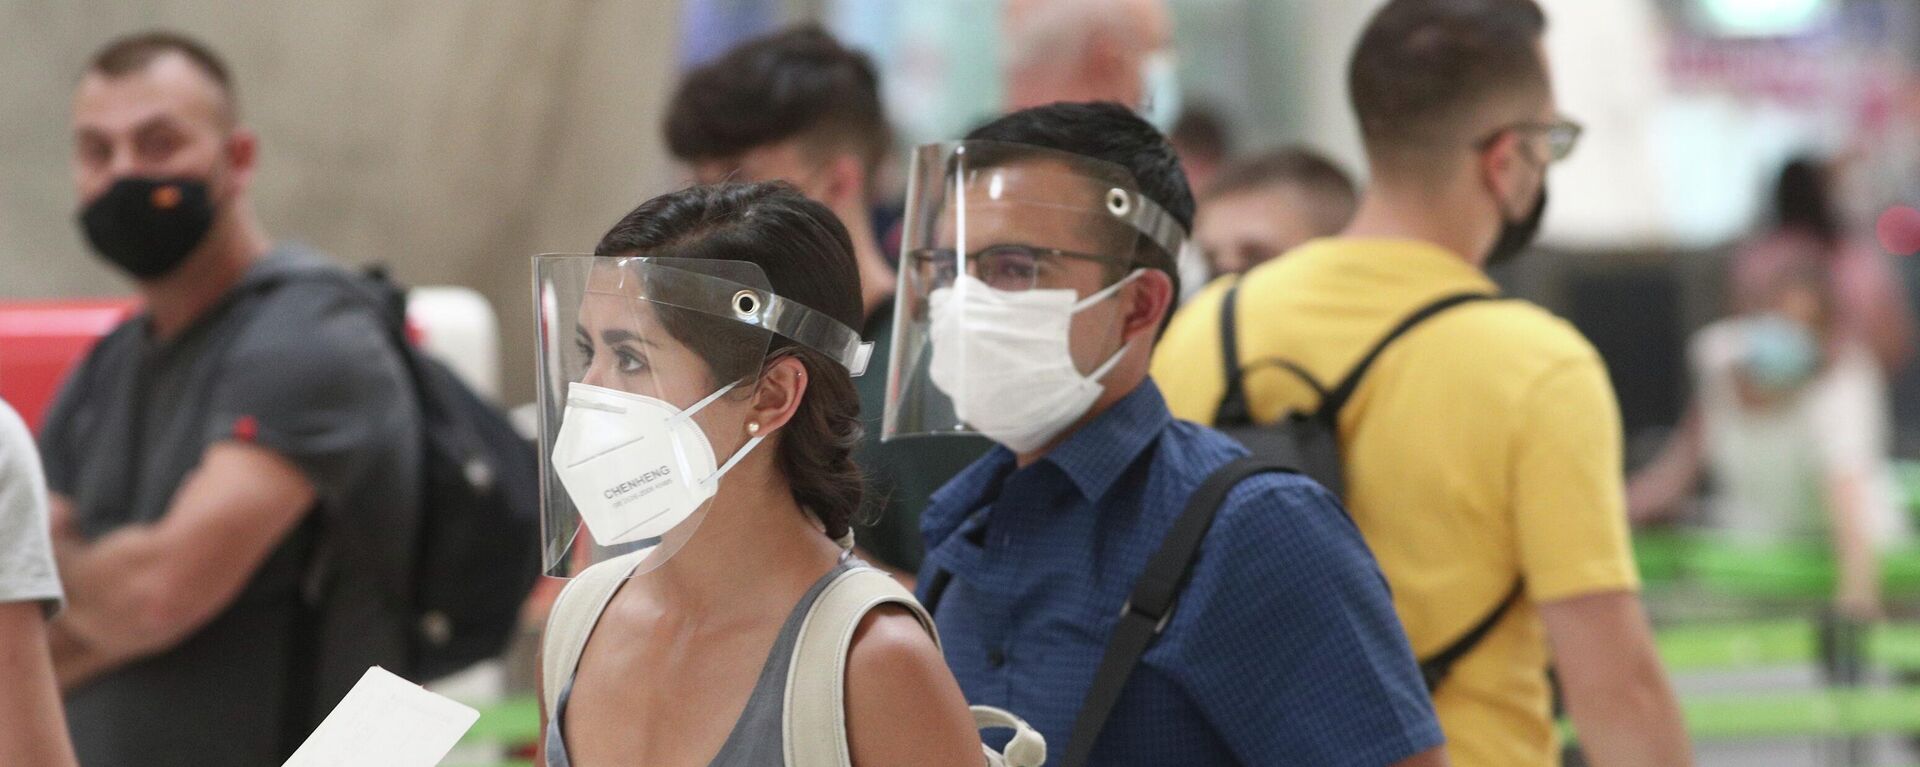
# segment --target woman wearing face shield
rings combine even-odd
[[[964,699],[914,605],[884,603],[859,617],[838,667],[807,668],[795,649],[803,620],[860,563],[849,556],[849,522],[860,501],[862,478],[849,456],[861,429],[851,375],[865,365],[856,334],[862,303],[849,237],[833,213],[783,183],[694,187],[645,202],[605,234],[592,257],[541,257],[537,262],[548,480],[548,552],[553,574],[577,576],[558,601],[543,644],[543,698],[543,756],[549,767],[612,765],[791,765],[795,734],[782,731],[795,706],[829,710],[844,759],[854,765],[980,765],[980,741]],[[844,684],[844,702],[797,700],[789,693],[807,673]]]

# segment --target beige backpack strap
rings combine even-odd
[[[589,567],[572,578],[557,597],[550,611],[541,646],[542,698],[549,716],[556,710],[561,692],[574,675],[578,662],[594,626],[610,600],[648,552],[640,551],[614,558]]]
[[[790,667],[784,701],[784,746],[786,767],[847,767],[851,761],[846,735],[844,688],[847,654],[860,621],[869,611],[883,604],[898,604],[913,613],[939,644],[931,618],[911,594],[885,573],[870,567],[856,566],[840,574],[821,592],[803,620]]]
[[[976,728],[983,730],[992,729],[1012,729],[1013,735],[1004,748],[1004,754],[982,746],[989,767],[1042,767],[1046,760],[1046,745],[1043,737],[1024,720],[1002,709],[986,706],[971,706]]]

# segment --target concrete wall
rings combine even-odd
[[[545,251],[586,251],[621,213],[674,181],[659,140],[658,118],[672,83],[677,9],[673,0],[443,0],[231,3],[208,0],[86,3],[0,0],[0,211],[0,298],[124,294],[131,286],[87,252],[73,221],[68,131],[71,90],[89,53],[115,35],[160,25],[202,37],[228,58],[237,79],[242,117],[262,134],[263,156],[255,203],[273,235],[312,243],[351,263],[386,262],[404,282],[465,284],[485,293],[501,317],[505,393],[510,402],[531,397],[530,254]]]

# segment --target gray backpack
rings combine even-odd
[[[1212,426],[1246,446],[1253,455],[1296,468],[1345,501],[1345,484],[1338,425],[1340,411],[1356,391],[1366,372],[1389,345],[1423,322],[1458,305],[1497,298],[1484,293],[1462,293],[1441,297],[1413,311],[1377,342],[1339,383],[1330,389],[1296,362],[1272,356],[1240,364],[1236,310],[1239,282],[1229,287],[1222,300],[1220,326],[1226,391],[1215,413]],[[1255,424],[1243,387],[1246,372],[1270,366],[1289,372],[1313,388],[1320,398],[1318,407],[1310,412],[1290,411],[1274,424]],[[1524,581],[1518,578],[1505,597],[1475,625],[1439,652],[1420,659],[1420,668],[1429,693],[1437,689],[1460,659],[1473,650],[1524,595]]]

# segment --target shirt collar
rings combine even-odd
[[[1386,280],[1424,286],[1443,284],[1454,290],[1471,290],[1498,293],[1500,288],[1485,272],[1457,254],[1431,242],[1409,238],[1373,237],[1333,237],[1311,241],[1301,246],[1297,252],[1319,258],[1337,259],[1345,270],[1360,269]]]
[[[1071,435],[1041,460],[1054,465],[1072,481],[1083,497],[1091,501],[1101,498],[1120,475],[1173,420],[1163,396],[1151,379],[1147,379],[1128,394]]]
[[[1073,434],[1041,460],[1057,467],[1086,499],[1098,499],[1173,420],[1161,392],[1150,378]],[[932,541],[944,540],[970,514],[997,498],[1003,483],[1016,467],[1016,456],[1004,446],[996,446],[931,495],[922,519],[922,530]]]

